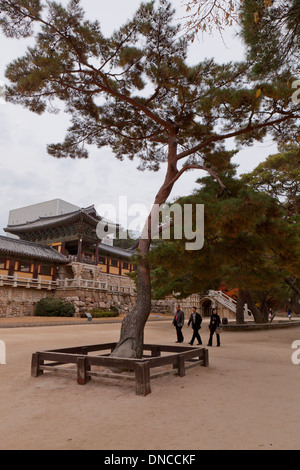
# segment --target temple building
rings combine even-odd
[[[115,247],[113,241],[107,237],[100,239],[99,235],[109,233],[117,227],[97,213],[94,205],[82,209],[59,198],[10,211],[8,225],[3,230],[9,236],[0,236],[0,317],[34,315],[36,302],[45,297],[57,297],[74,304],[76,316],[81,316],[93,308],[105,308],[116,307],[120,313],[125,313],[132,308],[136,300],[136,289],[131,274],[135,270],[134,261],[135,250]],[[196,293],[180,302],[187,316],[195,305],[203,316],[208,316],[214,304],[222,307],[221,316],[233,317],[235,310],[234,300],[220,291],[212,291],[202,299]],[[158,301],[152,301],[152,312],[163,313],[173,313],[177,301],[174,296]]]
[[[46,246],[41,244],[0,236],[0,274],[2,277],[6,276],[13,279],[16,272],[21,280],[24,279],[32,281],[56,281],[58,266],[65,265],[66,261],[65,257],[51,246]],[[3,278],[2,279],[2,284],[0,280],[0,286],[3,285]]]
[[[128,309],[135,300],[135,292],[134,283],[126,274],[134,271],[134,265],[131,259],[135,251],[113,247],[113,241],[108,239],[102,240],[98,238],[97,229],[101,228],[101,233],[105,233],[105,229],[110,223],[102,218],[92,205],[86,208],[81,208],[58,199],[10,211],[8,225],[3,229],[9,236],[0,236],[0,316],[8,316],[22,314],[33,314],[35,305],[39,299],[48,296],[61,297],[75,304],[77,314],[84,313],[88,308],[117,306],[122,309]]]
[[[21,240],[53,247],[59,253],[64,256],[66,262],[74,262],[85,263],[100,266],[105,273],[112,274],[123,275],[134,270],[134,266],[130,261],[131,256],[135,253],[129,250],[125,250],[111,246],[106,242],[102,244],[97,235],[97,228],[100,223],[104,227],[102,231],[105,232],[105,226],[109,224],[100,216],[92,205],[86,208],[77,209],[74,211],[56,215],[41,216],[36,219],[17,224],[9,225],[3,230],[11,235],[16,236]],[[49,206],[51,201],[45,203]]]

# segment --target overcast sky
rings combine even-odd
[[[1,182],[0,235],[7,224],[9,210],[53,199],[60,198],[81,207],[86,207],[92,204],[98,209],[101,204],[111,203],[118,206],[118,196],[127,196],[128,206],[138,203],[150,208],[156,193],[162,182],[163,173],[141,172],[136,169],[138,162],[128,160],[121,162],[115,158],[109,148],[90,149],[90,158],[86,160],[56,159],[47,154],[46,145],[63,141],[66,130],[69,124],[69,116],[62,112],[57,115],[45,114],[38,116],[19,106],[6,103],[0,105],[0,148]],[[102,0],[82,0],[82,4],[89,18],[99,20],[104,34],[108,35],[131,17],[140,4],[140,0],[113,0],[109,2]],[[219,63],[243,58],[243,46],[233,30],[225,33],[225,44],[217,33],[194,42],[190,50],[190,62],[196,63],[207,57],[214,57]],[[240,173],[251,170],[277,148],[268,141],[240,152],[234,161],[238,163]],[[27,45],[24,40],[7,39],[0,32],[0,80],[5,82],[5,68],[12,60],[23,54]],[[190,194],[196,186],[195,179],[204,176],[204,172],[194,171],[182,176],[174,187],[170,198]],[[172,0],[173,5],[176,9],[178,18],[183,23],[182,17],[186,14],[181,0]]]

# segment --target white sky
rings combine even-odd
[[[163,169],[157,173],[151,172],[140,172],[136,169],[138,162],[126,160],[121,162],[115,158],[109,148],[98,149],[90,148],[90,158],[86,160],[56,159],[48,155],[46,149],[46,144],[62,142],[69,124],[69,116],[62,112],[57,115],[45,114],[39,116],[19,106],[6,103],[0,105],[0,160],[1,180],[0,235],[7,224],[9,210],[53,199],[59,198],[84,208],[94,203],[96,210],[102,204],[114,204],[117,208],[119,196],[127,196],[128,206],[135,204],[142,204],[150,209],[154,197],[162,182],[164,175]],[[140,4],[140,0],[113,0],[109,2],[102,0],[82,0],[82,4],[89,18],[99,20],[104,34],[108,35],[131,17]],[[207,57],[213,57],[220,62],[234,61],[243,58],[243,46],[232,30],[225,33],[225,45],[218,34],[207,36],[191,45],[190,54],[190,62],[196,63]],[[270,141],[241,151],[234,161],[239,163],[239,173],[251,170],[277,149]],[[5,68],[11,61],[23,54],[27,45],[24,40],[9,39],[0,34],[0,81],[4,81]],[[194,180],[205,175],[204,172],[194,171],[182,176],[174,186],[171,198],[190,194],[196,185]],[[172,0],[179,20],[186,14],[181,0]]]

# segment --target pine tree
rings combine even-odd
[[[286,222],[288,222],[294,230],[299,232],[300,228],[300,151],[299,144],[285,145],[279,153],[269,156],[265,161],[260,164],[249,174],[242,175],[242,181],[259,191],[264,191],[278,201],[284,211],[283,216]],[[289,286],[289,293],[288,297],[292,297],[293,310],[299,312],[300,290],[300,282],[299,275],[296,271],[295,276],[287,275],[284,279],[285,284]],[[294,254],[297,256],[297,249]]]
[[[252,71],[259,77],[276,75],[280,72],[297,76],[299,69],[298,65],[300,57],[300,28],[299,24],[300,16],[300,5],[298,0],[243,0],[240,2],[241,26],[241,34],[248,48],[248,58],[253,66]]]
[[[257,302],[265,304],[266,300],[278,296],[286,279],[298,275],[300,267],[300,228],[291,223],[285,216],[285,211],[277,200],[264,192],[255,190],[230,173],[221,177],[230,192],[221,194],[215,182],[207,178],[198,181],[203,186],[190,196],[179,199],[178,204],[205,204],[205,243],[202,250],[194,252],[186,252],[184,247],[186,240],[173,240],[169,242],[161,242],[149,253],[152,271],[154,295],[159,298],[176,292],[178,296],[184,298],[195,293],[203,294],[207,290],[218,289],[223,282],[229,289],[239,289],[239,296],[237,306],[237,323],[243,322],[243,307],[246,302],[256,322],[261,323],[267,321],[268,309],[255,306]]]
[[[185,0],[185,4],[188,13],[186,27],[190,34],[194,37],[204,32],[212,33],[216,30],[222,35],[225,29],[233,26],[238,31],[248,49],[248,60],[253,72],[260,78],[270,75],[277,75],[279,71],[287,70],[291,73],[298,73],[300,37],[300,29],[299,25],[300,15],[300,5],[298,0]]]
[[[242,180],[257,190],[261,190],[274,197],[282,204],[286,211],[286,217],[290,218],[300,216],[300,149],[299,145],[285,145],[280,152],[269,156],[265,161],[260,164],[251,172],[242,176]]]
[[[15,60],[7,67],[6,76],[10,83],[7,92],[7,101],[22,105],[38,114],[54,108],[62,101],[71,117],[71,125],[63,143],[48,145],[48,153],[56,157],[87,158],[88,154],[87,145],[94,145],[99,148],[109,145],[118,159],[139,159],[141,171],[147,169],[158,171],[161,163],[165,163],[166,171],[154,200],[157,205],[164,203],[169,196],[175,183],[184,172],[193,169],[203,170],[216,179],[224,190],[224,185],[216,172],[226,163],[225,142],[236,138],[238,145],[250,145],[263,139],[267,132],[277,140],[299,132],[295,120],[299,115],[299,107],[292,106],[290,88],[279,78],[260,94],[248,75],[249,65],[245,63],[218,64],[213,60],[206,60],[193,66],[187,64],[188,38],[180,34],[180,26],[174,24],[174,12],[168,0],[153,1],[142,3],[132,19],[108,37],[104,37],[99,22],[86,20],[79,0],[70,0],[66,6],[54,1],[32,0],[0,0],[0,25],[7,36],[20,38],[34,36],[34,44],[28,48],[24,56]],[[151,212],[145,226],[145,237],[140,239],[138,247],[139,261],[137,267],[137,301],[135,307],[123,320],[119,343],[114,354],[127,357],[141,357],[143,348],[143,332],[151,307],[151,282],[147,256],[151,242]]]

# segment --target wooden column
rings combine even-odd
[[[77,259],[78,262],[81,262],[82,258],[82,238],[78,239],[78,244]]]
[[[38,264],[35,263],[34,265],[33,274],[33,279],[37,279],[38,277]]]
[[[14,259],[10,259],[9,261],[9,265],[8,276],[13,276],[14,272],[15,265],[15,261]]]
[[[95,251],[95,262],[96,266],[98,266],[99,260],[99,245],[97,241]]]

